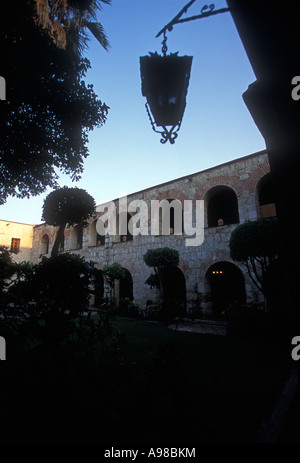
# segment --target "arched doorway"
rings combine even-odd
[[[123,268],[125,272],[125,277],[121,279],[120,280],[120,293],[119,291],[120,297],[120,301],[126,299],[133,300],[133,280],[131,274],[127,269]]]
[[[209,283],[210,287],[212,307],[212,316],[217,319],[224,318],[229,305],[235,303],[245,303],[246,297],[244,277],[240,269],[235,265],[229,262],[223,261],[214,264],[207,270],[206,277]]]
[[[163,278],[164,303],[172,313],[174,315],[183,315],[186,311],[186,284],[184,275],[180,268],[176,267],[171,267],[164,271]]]

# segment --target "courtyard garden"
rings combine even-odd
[[[163,323],[145,322],[116,318],[113,325],[124,335],[123,352],[127,363],[131,368],[136,381],[129,401],[132,417],[136,414],[131,431],[135,430],[132,439],[138,438],[141,442],[148,441],[163,442],[169,439],[179,442],[212,443],[225,442],[254,442],[261,423],[269,420],[275,403],[289,374],[289,363],[279,347],[266,340],[226,336],[219,336],[172,330]]]
[[[12,263],[8,251],[2,249],[1,305],[0,332],[7,344],[7,357],[5,362],[0,362],[1,415],[5,426],[1,435],[2,442],[113,443],[163,443],[167,442],[192,443],[254,442],[262,422],[269,420],[278,396],[290,374],[291,361],[290,356],[276,338],[276,331],[264,330],[264,321],[260,324],[247,316],[225,336],[182,331],[170,328],[170,322],[176,320],[169,315],[163,320],[148,320],[121,316],[110,306],[94,312],[90,310],[89,299],[93,266],[82,258],[65,253],[43,260],[36,266]]]

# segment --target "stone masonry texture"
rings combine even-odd
[[[207,275],[211,266],[219,262],[230,262],[240,269],[243,275],[247,300],[256,302],[260,301],[260,296],[251,281],[244,266],[232,261],[229,252],[229,241],[231,233],[235,227],[242,223],[260,218],[259,197],[259,188],[260,182],[270,171],[267,152],[261,151],[191,175],[177,179],[128,195],[127,202],[135,200],[144,200],[148,206],[150,227],[150,206],[152,200],[177,199],[183,204],[183,200],[192,200],[194,210],[197,200],[204,200],[204,242],[198,246],[186,246],[186,236],[172,234],[168,236],[140,235],[133,236],[132,240],[117,242],[116,237],[106,236],[105,244],[97,245],[96,241],[91,242],[91,234],[95,232],[95,219],[91,219],[88,227],[84,229],[81,249],[70,249],[72,229],[66,228],[64,250],[84,256],[87,260],[95,262],[98,269],[103,269],[103,266],[116,262],[120,263],[131,274],[133,286],[133,301],[143,311],[146,307],[147,301],[157,302],[157,290],[144,283],[151,271],[144,263],[143,256],[147,250],[162,247],[168,247],[178,250],[180,255],[179,268],[184,277],[186,297],[186,311],[191,311],[198,303],[205,312],[206,307],[203,296],[209,300],[210,286]],[[237,199],[239,222],[217,226],[208,226],[207,218],[208,210],[208,204],[215,192],[229,190],[234,192]],[[41,245],[42,239],[46,234],[49,239],[49,254],[52,247],[57,229],[46,224],[41,224],[34,227],[31,260],[36,264],[41,258]],[[119,199],[114,200],[118,212]]]

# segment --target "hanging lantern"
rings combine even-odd
[[[153,130],[162,135],[161,143],[165,143],[169,140],[172,145],[179,134],[177,133],[180,128],[186,104],[186,99],[189,82],[192,61],[192,57],[188,56],[178,56],[178,53],[166,55],[165,37],[163,51],[164,55],[162,56],[157,53],[150,53],[149,56],[140,57],[140,67],[142,86],[142,95],[147,98],[146,108]],[[156,129],[155,123],[157,127],[163,127],[162,131]]]

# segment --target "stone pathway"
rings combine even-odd
[[[226,336],[227,332],[227,322],[222,322],[210,320],[195,320],[191,321],[190,319],[180,319],[170,325],[169,324],[169,328],[180,331],[186,331],[199,333],[203,334],[207,334],[220,335]]]

